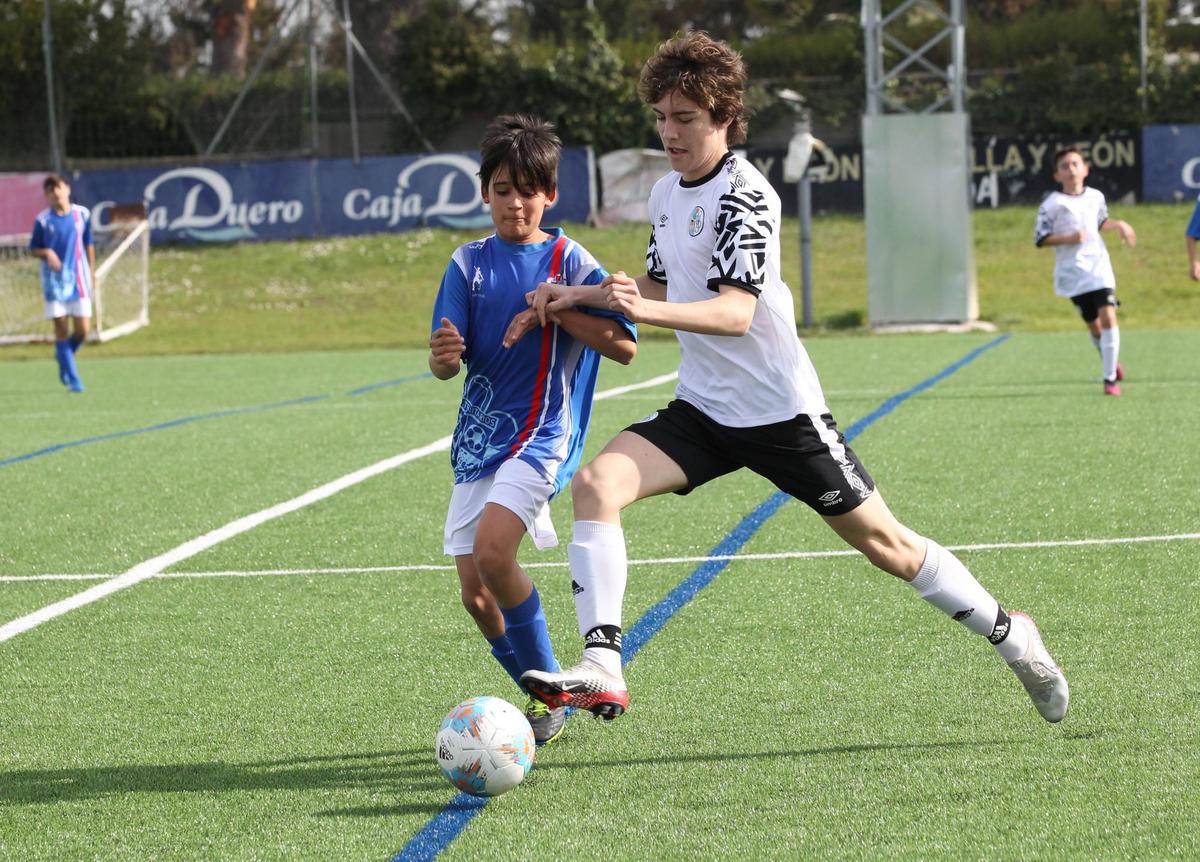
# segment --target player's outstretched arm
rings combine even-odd
[[[1132,247],[1136,245],[1136,233],[1129,223],[1119,219],[1107,219],[1101,226],[1101,231],[1114,230],[1118,231],[1121,239],[1123,243]]]
[[[735,285],[721,284],[715,298],[693,302],[666,302],[666,286],[646,276],[633,279],[618,272],[604,281],[609,290],[609,307],[624,314],[630,321],[701,334],[735,336],[745,335],[749,331],[757,303],[756,295]],[[643,284],[650,292],[653,299],[642,293]]]
[[[465,348],[465,341],[452,321],[444,317],[440,321],[441,325],[430,337],[430,354],[428,358],[429,367],[434,376],[443,380],[453,378],[461,369],[461,358]]]
[[[560,311],[546,311],[548,325],[557,325],[586,345],[606,357],[622,364],[630,364],[636,353],[636,341],[630,337],[626,329],[615,320],[590,314],[573,308]],[[531,308],[517,314],[510,323],[502,341],[505,348],[511,347],[532,330],[541,328],[536,312]]]

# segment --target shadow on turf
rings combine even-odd
[[[0,806],[39,805],[139,793],[234,792],[251,790],[376,789],[388,793],[421,793],[448,789],[436,768],[430,747],[413,749],[305,757],[242,763],[223,762],[108,766],[38,770],[16,770],[0,772]],[[316,812],[318,816],[368,813],[374,815],[434,814],[443,808],[442,802]]]

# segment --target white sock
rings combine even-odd
[[[627,580],[627,556],[622,527],[617,525],[593,521],[575,521],[572,542],[568,547],[568,553],[574,597],[580,634],[584,636],[601,626],[620,627],[623,597]],[[618,675],[621,671],[621,652],[607,647],[585,647],[582,657]]]
[[[1103,365],[1103,376],[1106,381],[1112,381],[1116,378],[1120,341],[1119,327],[1114,326],[1110,329],[1102,329],[1100,339],[1100,347]]]
[[[952,553],[931,540],[927,539],[926,557],[912,585],[921,597],[974,632],[989,638],[1006,661],[1021,657],[1025,652],[1027,636],[1024,628],[1010,625],[1008,617],[999,604]],[[993,642],[996,637],[1004,638],[998,643]]]

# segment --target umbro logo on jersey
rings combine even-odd
[[[664,213],[659,216],[658,223],[660,227],[665,227],[669,222],[668,215]]]
[[[571,585],[573,595],[578,595],[584,592],[584,588],[578,584],[575,580],[572,580]]]
[[[954,614],[952,618],[956,621],[962,622],[968,618],[973,614],[973,607],[968,609],[959,611]]]

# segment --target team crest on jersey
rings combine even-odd
[[[484,277],[480,267],[476,265],[474,275],[470,287],[470,294],[477,296],[481,294],[484,286]]]
[[[690,236],[694,237],[700,234],[704,227],[705,219],[705,213],[701,206],[697,205],[693,210],[690,216],[688,231]]]

